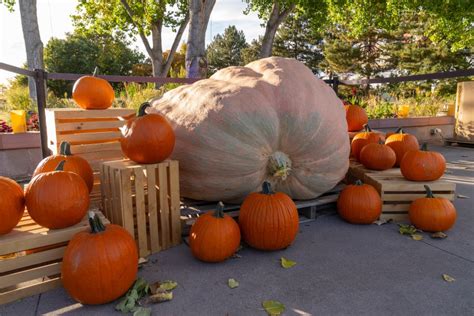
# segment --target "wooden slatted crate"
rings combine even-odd
[[[358,162],[351,160],[348,175],[349,181],[352,182],[358,179],[367,184],[374,186],[381,196],[383,202],[381,219],[386,220],[391,219],[395,221],[408,221],[408,212],[411,202],[419,198],[427,196],[424,185],[429,185],[436,197],[443,197],[453,201],[455,197],[456,184],[442,178],[438,180],[429,182],[418,182],[406,180],[402,175],[399,168],[394,168],[383,171],[376,171],[367,169]]]
[[[80,156],[87,160],[90,164],[94,172],[94,185],[91,195],[91,207],[95,208],[99,207],[101,202],[99,169],[102,162],[124,158],[120,145],[119,140],[121,136],[120,128],[125,124],[127,119],[133,118],[136,112],[132,109],[120,109],[114,108],[103,110],[87,110],[66,108],[68,109],[46,109],[46,114],[48,145],[53,154],[58,154],[60,143],[65,140],[71,144],[71,150],[72,154]]]
[[[166,161],[156,164],[139,165],[129,160],[103,162],[101,169],[102,200],[104,212],[111,222],[122,226],[130,232],[136,239],[141,258],[179,244],[181,240],[180,205],[179,176],[179,165],[177,161]]]
[[[89,228],[87,216],[79,224],[65,229],[51,230],[40,226],[33,221],[26,212],[23,217],[15,229],[10,233],[0,237],[0,305],[26,297],[44,292],[57,287],[61,285],[60,274],[62,257],[69,240],[77,233]],[[99,215],[105,224],[109,223],[100,212]]]

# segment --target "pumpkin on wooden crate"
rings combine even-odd
[[[428,151],[428,147],[426,143],[421,146],[421,150],[413,150],[406,152],[401,162],[400,169],[403,176],[407,179],[413,181],[433,181],[438,179],[444,174],[446,167],[446,162],[444,156],[438,152]]]
[[[402,128],[398,133],[392,134],[386,139],[385,144],[393,149],[396,155],[396,162],[395,166],[399,166],[405,153],[411,150],[418,150],[419,144],[417,138],[413,135],[405,133]]]
[[[62,160],[58,165],[54,171],[41,173],[32,178],[25,191],[26,205],[29,214],[34,221],[40,225],[52,229],[58,229],[72,226],[80,222],[86,214],[89,207],[89,191],[87,186],[83,179],[76,173],[62,170],[66,161]]]
[[[24,204],[24,194],[23,190],[19,184],[13,180],[6,177],[0,176],[0,219],[0,235],[6,234],[12,231],[16,226],[19,222],[23,215],[25,209]]]
[[[224,213],[224,203],[218,202],[215,212],[209,212],[199,217],[191,228],[190,232],[189,243],[193,256],[198,259],[207,262],[220,262],[225,260],[234,254],[239,247],[241,238],[240,230],[238,225],[232,217]]]
[[[348,131],[351,132],[356,132],[362,130],[364,127],[368,122],[368,117],[364,109],[357,105],[351,104],[349,105],[345,105],[346,119],[348,127]]]
[[[409,218],[411,223],[418,229],[429,232],[439,232],[449,230],[455,223],[457,215],[455,207],[448,199],[434,196],[429,186],[424,185],[427,193],[426,197],[417,199],[412,202],[409,209]]]
[[[370,224],[377,220],[381,214],[382,208],[382,201],[378,192],[371,185],[363,184],[361,180],[357,180],[354,185],[347,185],[341,192],[337,201],[337,207],[339,215],[348,222],[354,224]]]
[[[359,160],[365,168],[372,170],[386,170],[392,168],[395,164],[396,160],[396,156],[395,152],[380,139],[378,143],[370,143],[364,146],[360,152],[359,156]]]
[[[168,121],[163,115],[155,113],[151,114],[147,114],[145,110],[151,105],[148,102],[141,104],[137,117],[130,119],[122,129],[121,147],[124,154],[130,159],[136,162],[145,164],[158,163],[168,158],[171,154],[175,145],[175,135],[173,129]]]
[[[294,199],[310,199],[315,198],[334,187],[344,177],[349,165],[349,141],[343,107],[340,100],[328,85],[316,77],[304,64],[293,59],[277,57],[271,57],[258,60],[243,67],[230,67],[220,70],[209,78],[171,90],[158,99],[151,101],[152,109],[147,109],[148,113],[154,112],[163,114],[171,122],[176,134],[176,146],[171,157],[180,162],[180,188],[182,196],[198,200],[232,202],[241,203],[249,193],[260,190],[262,181],[267,179],[272,182],[276,191],[284,192]]]
[[[61,142],[60,147],[60,151],[58,155],[52,155],[45,158],[40,162],[33,173],[33,177],[41,173],[47,172],[54,171],[60,161],[65,161],[64,167],[64,171],[68,171],[73,172],[77,174],[82,177],[91,193],[93,186],[94,182],[94,178],[93,171],[89,163],[83,158],[79,156],[72,155],[69,142]]]
[[[103,225],[98,215],[89,211],[90,231],[83,231],[73,236],[65,251],[61,270],[62,284],[71,297],[82,304],[96,305],[108,303],[125,294],[135,281],[138,269],[138,251],[134,238],[123,228],[115,224]]]
[[[77,105],[82,108],[88,110],[100,109],[101,110],[109,108],[113,103],[115,96],[113,88],[108,81],[96,76],[97,68],[96,68],[92,76],[84,76],[79,78],[74,84],[72,91],[72,96]]]
[[[274,192],[269,182],[265,181],[262,186],[262,192],[258,192],[250,193],[244,201],[241,206],[239,214],[239,223],[244,241],[254,248],[262,250],[276,250],[283,249],[291,245],[296,237],[299,227],[299,221],[298,212],[295,204],[289,196],[281,192]]]
[[[377,143],[382,139],[383,141],[383,136],[377,132],[373,132],[369,125],[365,123],[364,127],[364,131],[356,134],[352,140],[351,145],[351,152],[352,156],[358,160],[360,159],[359,155],[362,148],[366,145],[370,143]]]

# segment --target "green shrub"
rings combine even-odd
[[[8,111],[16,110],[35,111],[36,107],[35,103],[29,96],[29,91],[28,86],[18,85],[12,85],[6,90],[5,95],[6,102],[5,106],[5,110]]]

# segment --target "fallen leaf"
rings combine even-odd
[[[294,266],[295,264],[296,266],[296,262],[285,258],[283,257],[281,257],[281,266],[286,269],[288,269]]]
[[[392,222],[392,219],[385,220],[382,219],[378,220],[377,220],[372,223],[375,224],[379,226]]]
[[[154,303],[161,303],[165,302],[170,301],[173,299],[173,292],[171,292],[159,290],[157,293],[152,295],[148,297],[147,302]]]
[[[454,282],[456,279],[451,276],[447,274],[443,274],[442,277],[446,282]]]
[[[443,239],[448,237],[448,235],[443,232],[438,232],[431,234],[430,237],[436,239]]]
[[[141,307],[137,308],[133,315],[134,316],[150,316],[151,314],[151,308],[148,308]]]
[[[263,301],[262,304],[263,308],[264,308],[268,315],[273,316],[281,315],[285,310],[285,305],[278,301],[268,300],[267,301]]]
[[[228,284],[229,288],[233,289],[238,287],[239,286],[239,282],[232,278],[231,278],[229,279],[228,280]]]
[[[464,199],[468,199],[471,197],[463,195],[459,194],[457,194],[457,198]]]
[[[148,282],[142,278],[138,278],[135,282],[131,289],[127,292],[123,299],[115,307],[115,309],[124,313],[129,313],[135,311],[138,300],[147,295],[150,289]]]
[[[158,281],[156,282],[151,285],[150,286],[151,293],[154,294],[160,291],[170,291],[174,289],[178,286],[178,283],[174,281],[170,280],[167,280],[163,281]]]
[[[409,225],[399,224],[400,228],[399,229],[399,233],[403,235],[412,235],[416,233],[417,231],[417,230],[413,225]]]
[[[423,236],[420,234],[412,234],[411,237],[413,240],[419,241],[423,239]]]

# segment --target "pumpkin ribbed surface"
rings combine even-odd
[[[24,198],[23,189],[14,180],[4,177],[0,176],[0,192],[1,196],[0,201],[0,235],[6,234],[13,230],[20,220],[24,212]]]

